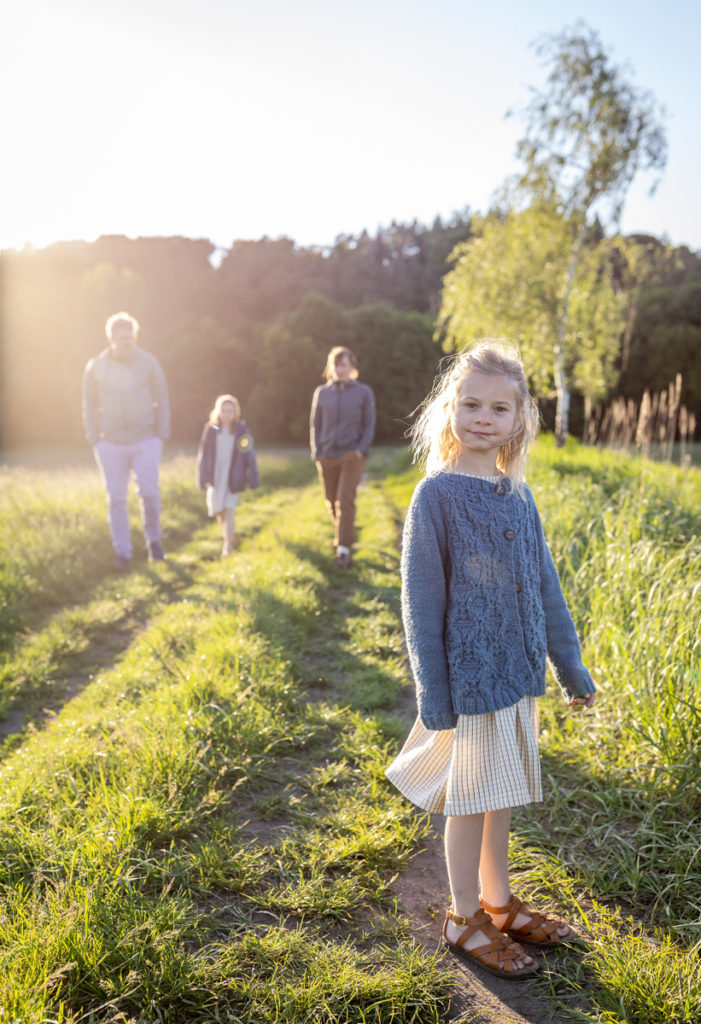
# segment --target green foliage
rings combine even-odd
[[[227,393],[234,394],[240,401],[244,418],[248,415],[247,403],[260,368],[254,353],[260,334],[251,328],[241,328],[234,334],[226,330],[212,317],[204,317],[191,323],[185,322],[167,333],[162,362],[171,395],[175,398],[173,415],[172,432],[177,437],[198,440],[205,421],[217,395]]]
[[[701,276],[681,284],[656,287],[641,295],[626,368],[621,378],[621,390],[624,395],[638,398],[646,388],[653,394],[664,391],[677,373],[682,373],[682,402],[691,410],[701,410],[701,361],[698,356],[701,349]]]
[[[467,293],[461,304],[468,309],[473,291],[481,308],[478,321],[491,316],[510,337],[526,337],[535,353],[542,348],[552,359],[552,376],[557,398],[556,435],[562,445],[568,435],[572,363],[580,363],[574,381],[589,403],[605,394],[613,379],[612,366],[622,328],[620,304],[612,285],[612,269],[606,246],[588,236],[608,218],[616,225],[630,184],[640,170],[662,171],[666,160],[666,138],[653,100],[632,87],[604,50],[598,35],[581,22],[573,29],[542,38],[537,50],[550,66],[546,88],[534,92],[525,113],[527,130],[516,148],[525,168],[519,179],[504,186],[502,203],[507,212],[499,239],[498,220],[494,220],[485,245],[486,267],[479,267],[481,282],[473,286],[474,263],[453,272],[459,276],[445,294],[441,320],[449,322],[449,344],[475,337],[470,317],[451,321],[458,311],[457,293]],[[524,236],[519,239],[514,210],[527,219]],[[535,277],[533,292],[524,300],[524,291]],[[500,312],[491,314],[493,303]]]
[[[377,410],[377,437],[382,440],[400,441],[403,437],[412,413],[428,393],[436,374],[441,353],[433,339],[433,320],[423,314],[399,312],[384,303],[352,310],[347,314],[352,348],[357,354],[363,370],[363,378],[372,384],[376,396]]]
[[[223,254],[206,240],[105,236],[92,243],[58,243],[43,250],[1,253],[3,304],[3,360],[0,402],[0,447],[79,442],[83,438],[80,420],[80,381],[85,363],[105,346],[104,323],[110,313],[126,308],[141,322],[141,343],[161,360],[170,384],[174,439],[195,441],[215,396],[229,389],[246,404],[256,385],[260,395],[283,392],[290,365],[269,362],[261,337],[275,322],[301,308],[307,295],[323,295],[329,300],[326,342],[334,335],[334,303],[345,309],[380,303],[402,310],[431,314],[436,310],[446,258],[457,241],[470,235],[469,216],[457,213],[446,223],[437,218],[430,227],[416,223],[379,228],[376,235],[343,236],[330,249],[303,248],[286,238],[237,241]],[[278,442],[292,441],[288,422],[280,417],[276,433],[270,432],[265,414],[257,426]],[[316,365],[302,387],[309,400],[321,368]]]
[[[335,345],[349,346],[357,355],[361,380],[374,388],[377,410],[377,441],[400,440],[406,428],[407,418],[429,390],[435,375],[440,354],[432,335],[433,323],[428,317],[396,310],[385,304],[377,304],[348,311],[320,295],[306,295],[298,310],[285,316],[265,332],[260,362],[259,381],[250,399],[250,421],[259,437],[269,440],[282,437],[297,442],[308,442],[311,398],[314,388],[321,383],[328,352]]]
[[[116,309],[128,309],[142,322],[142,344],[160,359],[170,385],[174,440],[195,443],[216,395],[227,390],[237,395],[257,438],[287,443],[304,440],[309,402],[329,348],[337,339],[351,344],[361,355],[361,372],[378,397],[379,440],[400,440],[407,419],[430,386],[439,354],[430,337],[445,272],[456,246],[474,237],[468,211],[430,225],[393,223],[371,235],[343,236],[325,250],[297,246],[289,239],[237,241],[223,254],[205,240],[108,236],[91,243],[61,243],[39,251],[3,252],[3,360],[0,402],[0,446],[82,443],[79,386],[85,363],[105,346],[104,321]],[[699,258],[683,247],[674,250],[647,236],[634,239],[642,258],[632,258],[631,247],[616,239],[603,243],[595,224],[588,235],[572,297],[572,324],[566,339],[574,384],[593,401],[612,380],[611,359],[618,351],[616,303],[611,301],[609,278],[640,310],[621,357],[624,392],[638,399],[647,381],[626,358],[628,340],[642,342],[633,355],[643,364],[669,363],[665,326],[653,308],[649,316],[639,293],[653,286],[677,287],[699,278]],[[455,330],[462,337],[506,332],[528,342],[535,381],[548,391],[552,368],[548,348],[557,329],[555,300],[562,300],[565,277],[558,277],[554,260],[564,260],[573,222],[527,224],[545,216],[543,204],[528,211],[520,228],[522,253],[515,252],[517,226],[504,234],[505,267],[496,267],[489,308],[462,331],[458,316]],[[674,297],[669,310],[675,325],[673,343],[680,369],[691,378],[690,350],[696,343],[693,301],[680,305]],[[487,287],[483,269],[476,265],[473,292]],[[518,315],[509,316],[509,291]],[[443,306],[456,312],[452,295]],[[684,401],[693,404],[695,384]]]
[[[573,28],[541,37],[536,47],[538,54],[550,68],[544,89],[534,91],[525,112],[526,132],[518,145],[518,154],[526,166],[518,188],[529,196],[558,204],[567,217],[580,216],[583,222],[590,214],[597,213],[601,221],[608,209],[613,223],[617,224],[629,187],[639,171],[662,172],[666,163],[667,145],[661,113],[653,97],[635,88],[612,62],[596,32],[580,20]]]
[[[554,352],[562,345],[565,365],[581,393],[593,401],[603,396],[614,382],[614,366],[624,319],[621,299],[614,286],[608,242],[588,242],[582,249],[573,281],[569,284],[565,271],[580,226],[547,207],[536,204],[520,212],[511,211],[505,216],[494,214],[473,223],[475,237],[457,247],[453,255],[455,267],[446,275],[439,321],[444,333],[444,348],[457,351],[478,337],[507,337],[519,345],[535,393],[541,397],[553,391]],[[562,310],[567,303],[569,311],[564,333],[559,332]]]
[[[260,357],[259,382],[251,398],[250,416],[257,435],[264,440],[283,437],[294,442],[308,442],[310,405],[314,388],[322,382],[322,375],[329,349],[335,345],[349,345],[345,311],[341,307],[319,295],[307,295],[298,310],[284,316],[279,323],[268,328],[264,335]]]

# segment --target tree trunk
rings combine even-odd
[[[561,344],[555,348],[554,369],[554,375],[557,397],[555,432],[556,443],[557,447],[562,447],[565,443],[567,437],[569,424],[570,395],[564,367],[564,355]]]
[[[638,307],[637,302],[633,302],[629,308],[623,340],[621,358],[621,372],[626,373],[628,366],[630,347],[634,329],[638,314]]]
[[[584,395],[584,421],[582,438],[583,444],[592,444],[592,403],[590,395]]]
[[[569,424],[570,394],[566,378],[564,350],[571,292],[586,228],[586,215],[582,215],[582,222],[571,251],[565,291],[557,323],[557,338],[554,350],[554,376],[557,398],[555,433],[557,448],[564,445],[568,434]]]

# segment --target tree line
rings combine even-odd
[[[331,345],[345,344],[357,351],[362,375],[376,390],[379,408],[378,439],[395,440],[403,436],[403,422],[430,385],[441,352],[432,335],[445,263],[457,240],[469,236],[470,216],[458,213],[446,222],[437,217],[431,226],[395,223],[371,235],[342,236],[328,249],[297,246],[290,238],[237,241],[223,253],[207,240],[105,236],[94,242],[60,242],[41,250],[2,251],[0,269],[2,296],[2,444],[6,446],[51,442],[74,443],[82,437],[79,402],[81,376],[85,363],[105,346],[104,324],[108,315],[124,308],[141,323],[141,344],[160,359],[170,384],[174,439],[184,441],[197,436],[215,396],[224,391],[235,393],[260,440],[301,442],[306,439],[308,407]]]
[[[372,235],[342,236],[331,248],[301,247],[288,238],[236,242],[222,254],[208,240],[106,236],[94,242],[59,243],[40,250],[2,251],[0,266],[2,313],[2,444],[6,447],[45,443],[72,444],[81,441],[80,382],[84,364],[105,345],[104,322],[111,313],[125,308],[141,321],[143,346],[158,356],[167,375],[173,402],[173,438],[184,443],[197,437],[215,395],[228,390],[238,396],[255,435],[265,442],[305,442],[309,403],[331,345],[346,344],[358,354],[362,378],[374,388],[378,403],[378,441],[401,441],[411,413],[429,389],[444,353],[445,339],[436,328],[445,274],[455,274],[463,250],[483,237],[485,220],[464,212],[429,225],[394,223]],[[670,371],[683,373],[686,406],[701,409],[701,368],[696,357],[701,339],[701,257],[684,247],[674,248],[649,235],[627,240],[636,252],[636,281],[611,249],[619,293],[634,298],[635,315],[611,345],[604,384],[596,398],[617,393],[639,400],[645,390],[658,391],[667,386]],[[552,426],[552,380],[546,355],[528,360],[534,389]],[[585,395],[586,338],[581,337],[575,391]],[[526,292],[536,293],[533,262],[522,276]],[[575,402],[574,430],[583,415]],[[544,237],[534,223],[531,240]],[[534,254],[521,245],[525,264]]]

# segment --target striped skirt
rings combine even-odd
[[[540,769],[537,743],[538,731],[537,697],[525,696],[513,706],[490,713],[478,715],[459,715],[456,729],[429,731],[417,719],[401,751],[386,771],[386,775],[402,794],[423,810],[448,815],[466,815],[518,806],[542,800]]]

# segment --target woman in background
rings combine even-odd
[[[334,526],[334,544],[338,568],[349,568],[354,535],[355,499],[357,487],[362,477],[375,430],[375,398],[370,387],[359,382],[356,357],[350,349],[336,345],[328,354],[324,375],[327,383],[318,387],[314,392],[310,418],[310,441],[311,455],[316,463],[327,507]]]

